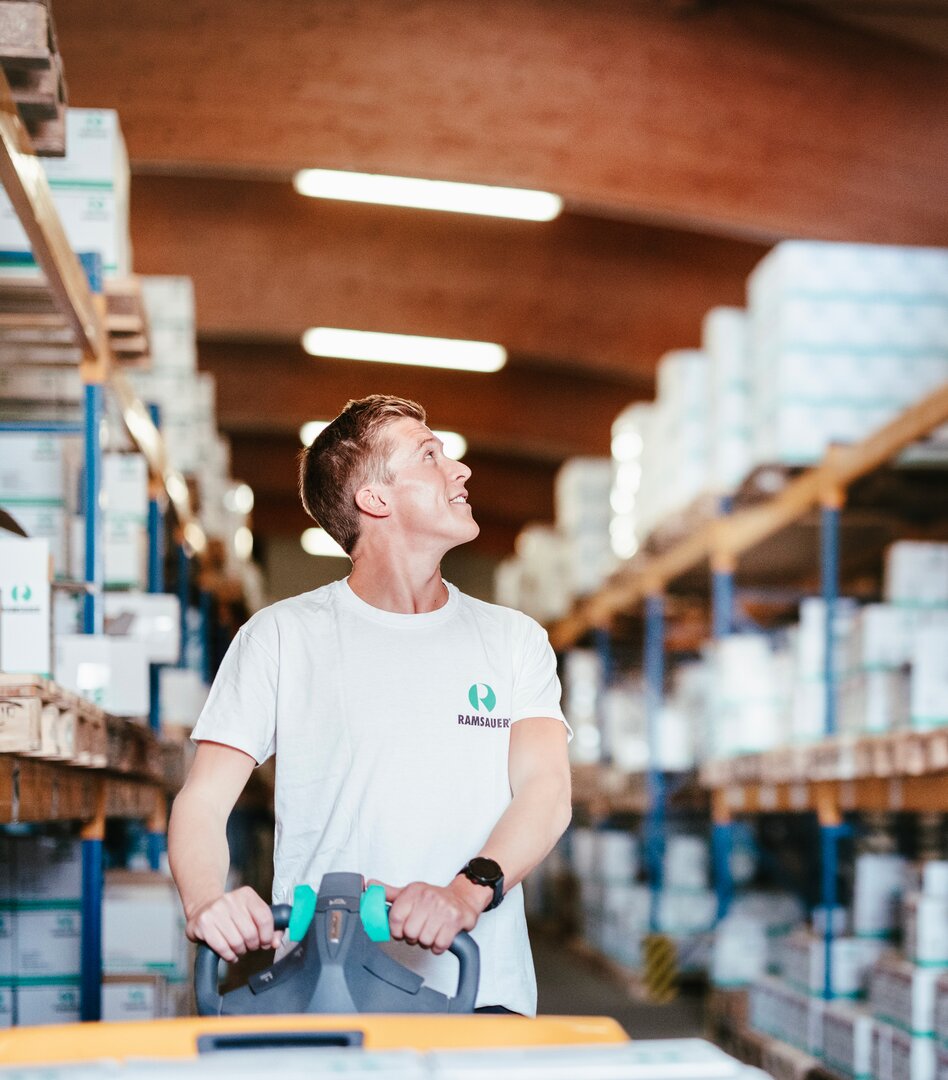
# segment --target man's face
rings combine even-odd
[[[439,543],[445,551],[475,538],[480,532],[468,503],[466,483],[471,474],[470,467],[444,455],[441,442],[426,425],[415,419],[404,417],[394,421],[385,428],[383,435],[393,446],[387,462],[394,480],[386,486],[389,495],[393,521],[406,537],[422,544],[428,538]]]

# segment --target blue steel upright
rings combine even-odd
[[[839,506],[826,502],[821,509],[820,557],[821,589],[824,605],[824,619],[825,732],[827,736],[834,736],[837,730],[835,633],[836,609],[839,592],[841,511]],[[830,824],[820,821],[822,868],[822,901],[826,916],[824,939],[824,999],[832,998],[832,950],[834,936],[832,917],[837,898],[838,842],[842,829],[838,824]]]
[[[597,627],[593,633],[595,647],[600,663],[600,682],[596,705],[597,711],[597,722],[599,730],[601,753],[601,760],[605,763],[611,763],[613,756],[613,749],[606,729],[603,704],[605,691],[611,686],[614,675],[614,660],[611,637],[608,631]]]
[[[725,918],[733,899],[734,887],[731,869],[731,855],[733,844],[733,823],[715,821],[712,826],[712,848],[713,874],[717,903],[717,920]],[[712,566],[712,632],[716,643],[727,636],[733,631],[734,619],[735,586],[733,565],[722,560]]]
[[[664,838],[666,819],[666,788],[664,774],[659,761],[660,734],[659,728],[664,692],[664,599],[660,594],[646,597],[645,615],[644,666],[649,763],[647,775],[648,809],[645,821],[645,853],[651,891],[650,914],[650,929],[654,932],[658,931],[660,899],[663,883]]]
[[[178,547],[178,560],[177,587],[180,609],[180,627],[181,649],[178,667],[183,668],[187,666],[188,622],[188,615],[190,592],[190,559],[185,545],[183,541]]]
[[[840,532],[841,510],[836,506],[824,505],[821,510],[820,552],[821,556],[821,589],[825,612],[824,640],[825,714],[825,734],[835,735],[837,728],[835,652],[835,619],[839,588]]]
[[[102,939],[103,869],[103,840],[100,836],[84,837],[81,842],[82,854],[82,912],[80,974],[80,1016],[82,1021],[97,1021],[101,1019]]]
[[[86,590],[83,609],[83,633],[101,634],[103,630],[102,588],[104,579],[103,564],[103,517],[100,499],[102,476],[102,455],[100,431],[104,402],[104,392],[101,384],[87,384],[85,390],[84,447],[85,480],[84,491],[85,527],[85,574]]]
[[[104,627],[102,594],[103,580],[103,522],[100,496],[102,477],[102,455],[100,432],[104,408],[104,387],[100,384],[90,383],[85,386],[84,445],[85,574],[86,588],[83,609],[83,633],[102,634]],[[82,1021],[98,1021],[101,1015],[103,862],[103,822],[96,821],[82,839],[82,918],[80,972],[80,1013]],[[81,254],[80,259],[87,274],[92,292],[102,292],[102,259],[97,253]]]

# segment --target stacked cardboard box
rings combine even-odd
[[[69,108],[66,115],[66,156],[62,158],[44,158],[41,163],[50,185],[53,201],[71,247],[77,252],[96,252],[101,255],[105,276],[126,277],[132,272],[132,255],[129,231],[129,190],[130,178],[127,154],[117,114],[114,110]],[[31,256],[31,247],[12,205],[4,192],[0,191],[0,250],[4,273],[39,274]]]
[[[80,840],[65,835],[0,837],[0,986],[5,991],[0,1000],[0,1023],[27,1025],[66,1023],[79,1020],[79,997],[82,858]]]

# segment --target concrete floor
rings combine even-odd
[[[538,982],[538,1005],[540,1013],[566,1015],[599,1015],[615,1017],[632,1039],[701,1037],[703,1033],[703,994],[693,990],[683,993],[669,1005],[650,1005],[631,1000],[627,992],[594,964],[578,956],[558,940],[533,933],[531,937]]]

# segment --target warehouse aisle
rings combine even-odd
[[[531,938],[538,979],[539,1012],[543,1014],[604,1015],[614,1017],[632,1038],[694,1037],[703,1035],[703,995],[695,992],[685,993],[671,1004],[661,1006],[649,1005],[630,1000],[625,991],[566,948],[562,942],[535,933]]]

